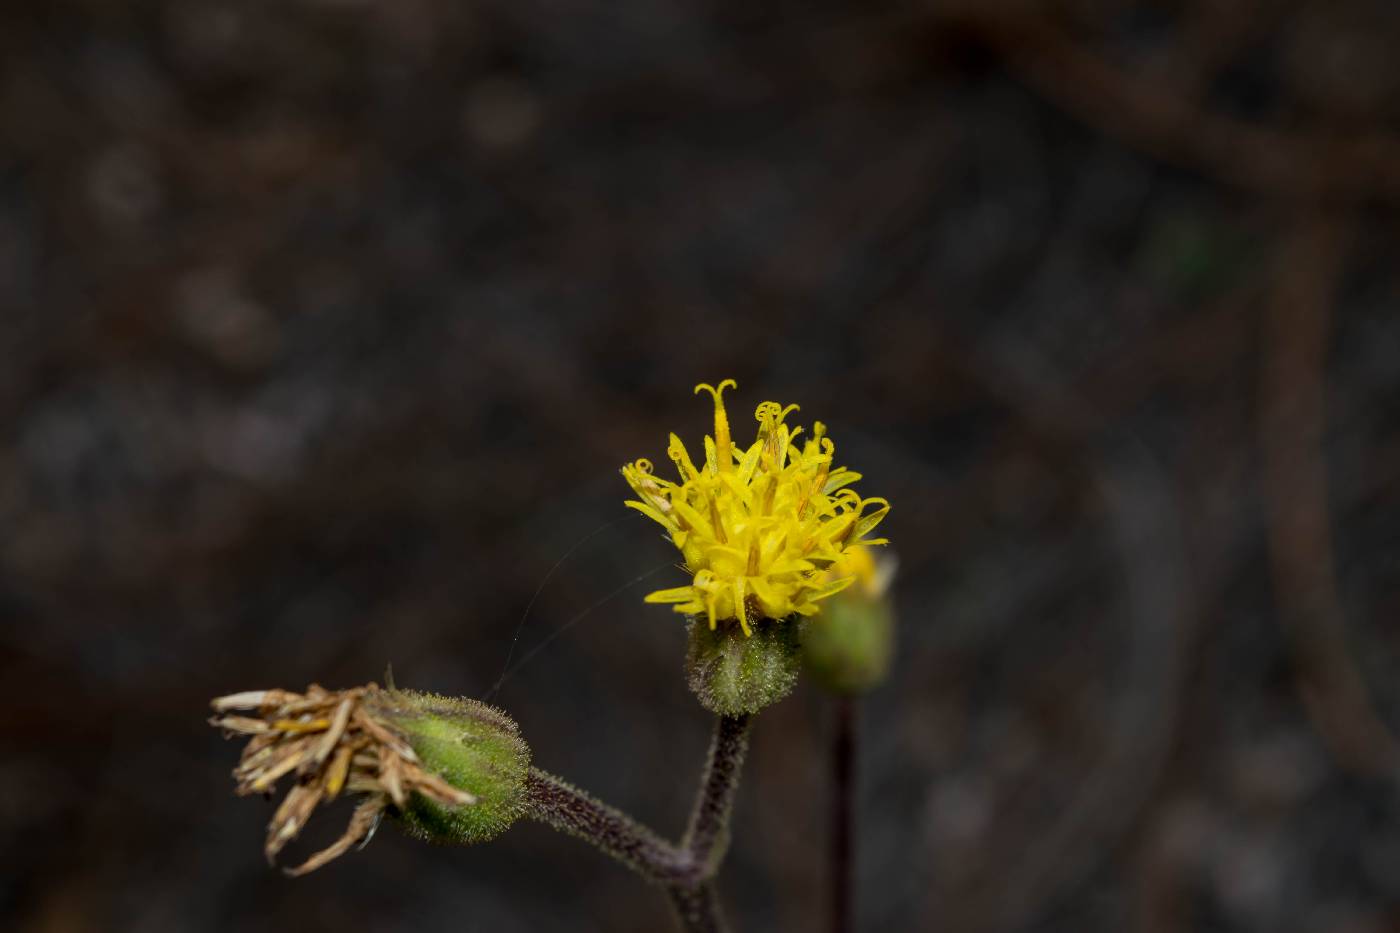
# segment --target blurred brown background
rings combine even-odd
[[[1387,0],[996,3],[353,0],[58,0],[5,6],[0,28],[0,916],[19,930],[659,930],[669,921],[662,896],[577,842],[525,824],[484,848],[431,849],[384,830],[367,850],[295,883],[266,868],[258,847],[271,804],[230,796],[236,748],[203,724],[209,696],[237,689],[378,680],[478,696],[495,683],[530,595],[566,553],[525,623],[516,658],[581,616],[500,690],[542,764],[671,833],[681,829],[710,726],[680,679],[681,620],[639,601],[669,553],[651,526],[624,513],[618,466],[706,428],[693,383],[738,377],[737,418],[772,396],[830,424],[840,459],[867,474],[863,492],[891,498],[903,640],[893,679],[864,705],[859,879],[861,930],[1400,931],[1400,296],[1396,267],[1400,173],[1400,8]],[[807,688],[760,718],[722,893],[740,930],[820,930],[827,707]],[[340,813],[321,816],[310,843],[338,833]]]

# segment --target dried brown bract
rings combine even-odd
[[[364,795],[344,834],[333,844],[286,873],[292,876],[304,875],[369,840],[389,802],[402,809],[413,792],[448,807],[475,803],[477,798],[424,768],[407,740],[376,712],[389,696],[374,684],[333,692],[312,683],[303,694],[277,689],[243,692],[212,700],[216,714],[209,722],[227,733],[250,736],[234,775],[239,795],[269,793],[284,776],[292,775],[296,781],[276,811],[268,827],[265,851],[270,863],[287,843],[296,838],[317,806],[345,792]]]

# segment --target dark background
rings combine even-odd
[[[667,430],[697,439],[709,417],[692,384],[736,376],[735,423],[766,397],[802,403],[801,423],[824,419],[865,494],[890,498],[902,642],[893,676],[862,708],[859,910],[862,930],[1388,931],[1400,929],[1400,320],[1396,204],[1400,197],[1400,9],[1385,0],[1338,2],[787,3],[368,0],[7,3],[0,26],[0,916],[17,930],[663,930],[664,898],[580,843],[525,823],[486,847],[437,850],[384,829],[368,849],[298,882],[267,869],[259,850],[271,804],[230,795],[237,748],[204,724],[209,696],[259,686],[352,685],[393,673],[401,685],[480,697],[497,680],[526,603],[562,557],[525,623],[515,658],[564,630],[499,692],[545,766],[671,833],[681,830],[710,724],[680,679],[683,622],[640,595],[677,582],[666,543],[623,508],[622,462],[663,456]],[[743,931],[821,929],[828,706],[809,686],[759,718],[722,891]],[[334,837],[347,813],[320,814],[308,844]]]

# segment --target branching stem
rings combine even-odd
[[[685,836],[678,847],[632,818],[553,775],[536,768],[530,769],[526,785],[527,814],[555,829],[580,838],[622,862],[645,879],[666,888],[685,933],[722,933],[726,928],[713,882],[728,846],[730,816],[747,747],[750,716],[721,716],[717,721],[700,786]]]
[[[693,884],[699,880],[697,870],[686,852],[663,839],[651,830],[620,811],[600,801],[562,779],[536,768],[531,768],[526,782],[526,799],[529,815],[555,829],[581,839],[620,861],[651,883],[668,886]]]

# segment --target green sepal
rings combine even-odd
[[[802,665],[796,619],[781,620],[761,619],[751,623],[752,634],[746,637],[736,621],[722,622],[712,631],[704,619],[692,618],[688,626],[688,650],[685,664],[689,686],[705,708],[720,715],[735,716],[754,713],[786,697],[796,684]]]
[[[385,694],[386,704],[376,712],[408,741],[424,767],[478,798],[475,803],[458,807],[444,806],[414,794],[405,810],[393,812],[402,828],[413,836],[432,842],[470,844],[486,841],[500,835],[525,812],[525,782],[530,766],[530,751],[514,721],[502,711],[475,700],[451,698],[396,689]]]

